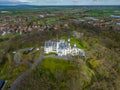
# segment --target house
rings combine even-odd
[[[54,26],[55,31],[56,30],[61,28],[61,25],[58,25],[58,24]]]
[[[63,39],[59,40],[50,40],[45,42],[44,51],[44,53],[49,54],[51,52],[55,53],[59,56],[63,56],[70,55],[74,56],[78,55],[85,56],[85,52],[81,49],[79,49],[76,45],[75,43],[73,47],[72,48],[70,44],[70,40],[69,38],[67,42]]]
[[[39,15],[40,18],[44,18],[46,16],[44,15]]]
[[[64,25],[65,28],[68,28],[69,26],[66,22]]]

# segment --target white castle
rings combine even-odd
[[[70,44],[70,40],[69,38],[67,43],[64,39],[60,39],[62,40],[50,40],[45,42],[44,51],[44,53],[49,54],[50,52],[54,52],[55,53],[59,56],[64,56],[68,55],[77,56],[75,55],[85,56],[85,52],[81,49],[77,48],[76,44],[75,43],[73,47],[72,48]]]

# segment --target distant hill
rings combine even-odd
[[[0,8],[7,8],[5,9],[12,8],[21,8],[30,7],[32,6],[22,4],[20,5],[11,5],[13,6],[9,5],[0,5]]]
[[[120,5],[49,5],[39,6],[33,5],[29,5],[25,3],[17,2],[13,3],[9,2],[3,2],[1,3],[0,4],[0,8],[40,8],[53,7],[58,7],[65,8],[63,7],[71,8],[84,7],[119,7],[120,9]]]

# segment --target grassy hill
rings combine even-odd
[[[36,90],[82,90],[86,88],[87,89],[90,84],[94,81],[94,75],[93,71],[89,68],[87,66],[85,62],[81,60],[76,61],[69,61],[60,59],[50,58],[44,58],[42,62],[37,65],[33,70],[20,81],[21,83],[14,88],[16,90],[27,90],[27,89],[31,90],[35,89]]]

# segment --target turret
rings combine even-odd
[[[59,41],[57,41],[56,44],[57,44],[56,49],[57,54],[58,53],[59,45]]]
[[[76,47],[76,44],[74,44],[74,47]]]
[[[70,38],[69,37],[68,42],[70,42]]]
[[[70,39],[68,39],[68,44],[70,47]]]

